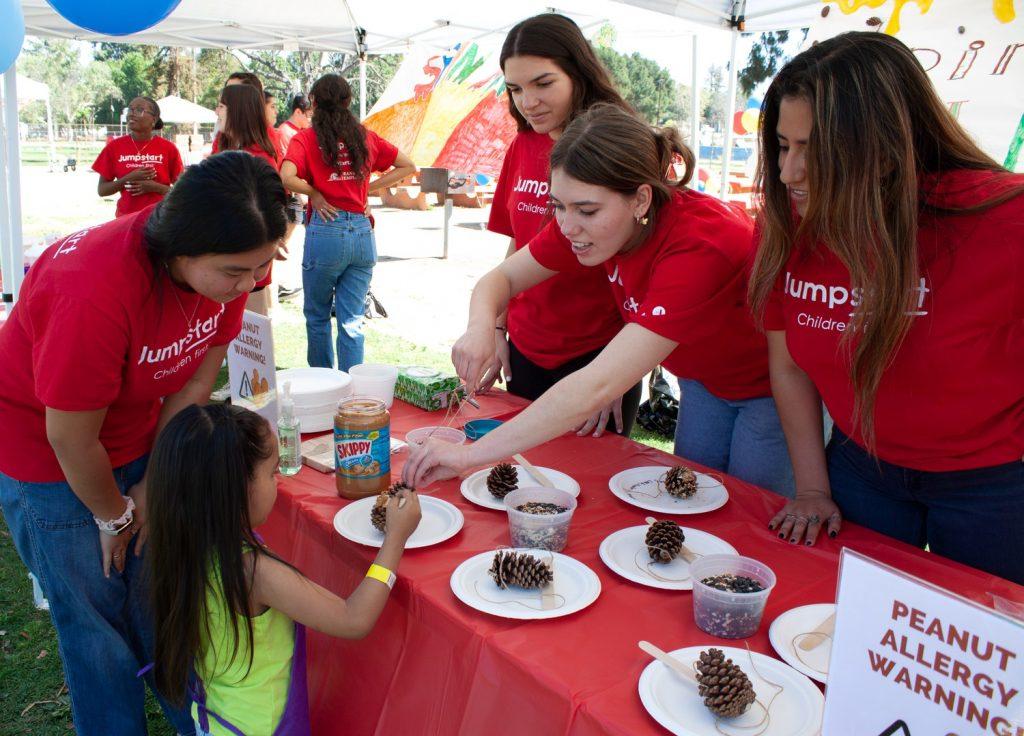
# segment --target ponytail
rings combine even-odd
[[[369,157],[365,130],[349,109],[352,98],[351,88],[344,78],[336,74],[327,74],[316,81],[309,92],[315,104],[312,123],[323,159],[329,168],[339,169],[339,142],[345,145],[352,171],[357,179],[365,178],[369,172]]]
[[[628,195],[634,194],[641,185],[648,184],[653,191],[646,231],[652,232],[657,211],[670,201],[676,189],[684,186],[691,180],[695,166],[695,156],[683,142],[677,129],[670,127],[655,129],[635,115],[614,104],[600,103],[576,118],[565,130],[553,148],[550,157],[550,170],[560,169],[576,180]],[[672,173],[672,165],[681,158],[685,168],[682,176],[676,179]]]

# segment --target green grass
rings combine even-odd
[[[63,682],[55,635],[48,613],[34,609],[27,572],[16,552],[4,521],[0,516],[0,735],[29,734],[44,736],[72,733],[70,706]],[[387,333],[378,320],[370,320],[366,335],[366,361],[423,366],[451,371],[450,359],[446,353],[422,347]],[[300,308],[290,302],[280,305],[274,321],[275,358],[279,368],[304,366],[306,345],[304,323]],[[146,702],[150,733],[154,736],[173,736],[173,730],[164,719],[151,694]],[[636,428],[631,436],[634,440],[671,452],[671,441]]]
[[[58,160],[62,166],[70,158],[76,159],[78,167],[82,169],[88,169],[104,146],[105,142],[85,141],[87,142],[59,142],[54,145],[55,153]],[[40,166],[47,166],[49,159],[49,145],[45,142],[34,141],[30,143],[21,143],[21,160],[23,165]]]

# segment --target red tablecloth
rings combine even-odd
[[[424,490],[457,505],[466,517],[462,532],[441,545],[405,552],[392,598],[373,632],[363,641],[346,641],[311,632],[308,644],[310,699],[314,734],[413,736],[420,734],[513,735],[552,734],[633,736],[664,733],[642,707],[637,691],[638,676],[650,660],[635,644],[644,638],[667,650],[698,644],[736,644],[705,635],[693,624],[691,592],[657,590],[628,582],[610,571],[598,557],[599,542],[618,529],[641,524],[648,513],[615,498],[606,484],[613,474],[629,467],[673,463],[672,456],[614,435],[593,439],[566,435],[527,453],[533,463],[566,471],[583,487],[565,553],[588,565],[600,578],[603,592],[592,606],[571,616],[545,621],[513,621],[482,614],[456,600],[448,584],[452,570],[466,558],[510,543],[506,515],[468,503],[461,495],[457,479]],[[778,575],[759,633],[747,641],[752,649],[773,655],[766,631],[773,618],[797,605],[834,601],[840,548],[844,545],[989,606],[990,592],[1024,603],[1024,588],[847,523],[837,540],[823,539],[813,548],[796,548],[766,529],[767,520],[784,503],[780,497],[726,476],[730,499],[723,508],[704,515],[685,517],[685,525],[705,530],[729,541],[740,553],[766,562]],[[341,538],[333,529],[333,516],[347,501],[336,497],[334,478],[304,467],[297,476],[281,480],[275,511],[261,531],[270,545],[309,577],[345,597],[363,577],[376,551]],[[460,419],[513,416],[526,403],[499,392],[481,399],[481,411],[466,407]],[[440,422],[444,413],[430,414],[396,401],[392,411],[392,435],[402,438],[408,429]],[[393,455],[393,477],[398,478],[406,454]]]

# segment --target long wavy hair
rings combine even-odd
[[[675,127],[654,128],[632,113],[614,104],[598,103],[577,117],[566,129],[555,144],[550,155],[551,170],[559,169],[576,180],[606,188],[624,195],[633,195],[642,184],[651,185],[652,202],[638,242],[642,242],[654,229],[658,211],[670,201],[674,192],[689,183],[695,169],[695,158]],[[683,175],[677,180],[670,176],[673,163],[679,160],[685,165]]]
[[[528,18],[515,25],[506,36],[499,56],[500,66],[504,72],[506,59],[517,56],[533,56],[551,60],[571,79],[573,91],[572,103],[568,122],[593,105],[601,102],[610,103],[629,111],[634,111],[617,90],[606,68],[600,60],[578,26],[568,17],[554,13],[545,13]],[[515,120],[519,131],[531,130],[531,126],[516,107],[511,94],[508,94],[509,112]]]
[[[348,154],[352,172],[358,179],[368,176],[369,160],[365,130],[350,110],[352,99],[351,87],[344,78],[336,74],[327,74],[317,80],[310,89],[310,96],[314,104],[312,124],[324,162],[331,168],[339,170],[339,142],[343,143]]]
[[[229,610],[233,652],[237,653],[247,641],[251,668],[253,632],[250,605],[253,572],[257,554],[270,554],[255,537],[249,515],[249,486],[259,463],[271,456],[270,429],[266,420],[253,412],[228,405],[188,406],[171,419],[157,438],[148,464],[148,514],[149,536],[147,553],[155,624],[155,681],[158,691],[178,706],[185,704],[187,683],[193,660],[202,655],[203,641],[211,641],[206,597],[208,590],[218,590]],[[244,545],[255,553],[246,558]],[[239,631],[239,618],[245,622],[245,630]]]
[[[757,189],[764,202],[759,217],[761,237],[749,287],[749,298],[756,315],[761,315],[775,283],[795,248],[812,248],[819,243],[830,249],[849,270],[852,288],[861,288],[864,297],[841,341],[851,358],[851,379],[855,394],[854,421],[870,450],[874,451],[874,405],[880,381],[911,326],[915,295],[911,292],[919,277],[917,233],[919,213],[954,214],[984,210],[1020,194],[1023,188],[1010,189],[965,209],[942,208],[929,203],[928,183],[940,172],[961,169],[1009,174],[972,141],[937,95],[924,69],[906,44],[888,35],[872,32],[851,32],[820,42],[787,63],[769,86],[762,108]],[[807,100],[813,112],[813,126],[805,154],[809,199],[805,216],[796,220],[786,187],[780,180],[780,144],[776,132],[781,102],[786,98]]]
[[[227,109],[224,129],[220,131],[221,150],[243,150],[253,145],[257,145],[273,159],[278,157],[267,131],[266,109],[263,91],[244,83],[225,86],[221,92],[220,101]]]

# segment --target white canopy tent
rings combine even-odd
[[[736,91],[736,41],[740,32],[808,26],[819,0],[586,0],[564,0],[556,5],[530,0],[507,4],[462,0],[431,4],[415,0],[293,0],[285,5],[237,0],[183,0],[167,18],[149,29],[127,36],[108,36],[77,27],[56,13],[45,0],[21,0],[27,34],[94,41],[112,41],[212,48],[343,51],[361,56],[360,84],[365,86],[365,59],[368,54],[404,53],[414,43],[446,50],[456,43],[504,33],[520,19],[551,10],[570,16],[587,32],[610,20],[621,30],[647,30],[662,35],[673,32],[692,39],[693,89],[698,89],[697,68],[698,34],[709,28],[732,31],[729,97],[731,107]],[[0,174],[6,182],[9,206],[0,203],[0,268],[15,278],[4,278],[4,300],[13,301],[21,284],[21,270],[12,267],[21,260],[21,227],[18,136],[5,134],[4,156],[0,160]],[[16,82],[13,70],[4,75],[4,123],[7,131],[17,130]],[[726,170],[731,142],[731,110],[726,122]],[[699,95],[693,94],[692,118],[696,134]]]
[[[217,119],[216,113],[212,110],[174,95],[170,95],[156,101],[160,109],[160,117],[164,122],[186,124],[192,124],[215,123]]]

